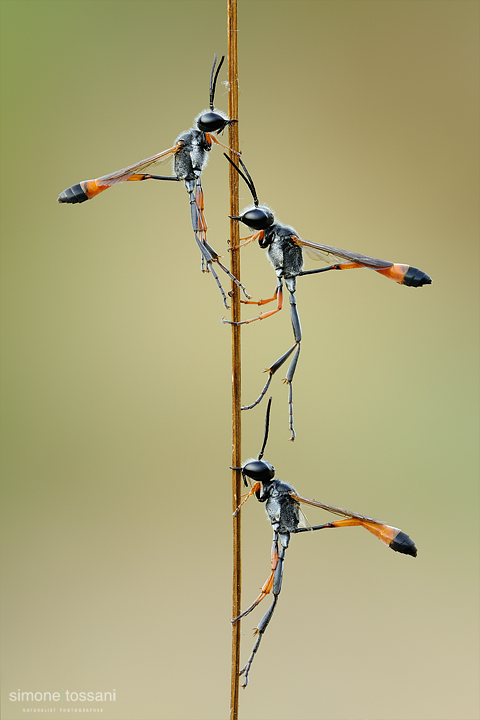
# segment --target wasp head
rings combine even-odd
[[[238,120],[230,120],[223,112],[216,110],[202,112],[195,120],[196,127],[201,131],[207,133],[218,133],[223,131],[226,126],[237,121]]]
[[[224,113],[214,108],[214,100],[217,81],[219,73],[224,61],[225,57],[221,57],[218,67],[216,69],[217,55],[215,54],[211,73],[210,84],[210,102],[209,104],[210,110],[203,111],[195,120],[196,125],[199,130],[206,133],[220,132],[224,130],[227,125],[238,121],[235,119],[230,120]]]
[[[256,205],[256,206],[248,208],[243,212],[241,216],[235,217],[229,216],[233,219],[238,220],[246,225],[250,228],[256,230],[265,230],[272,226],[275,222],[274,214],[272,212],[267,206],[261,205]]]
[[[242,465],[242,474],[255,482],[266,483],[271,481],[275,475],[275,469],[271,464],[265,461],[252,459],[246,462]]]

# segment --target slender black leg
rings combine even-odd
[[[268,374],[268,378],[258,398],[252,403],[246,406],[242,406],[241,410],[248,410],[253,408],[261,402],[268,389],[274,374],[286,361],[294,352],[284,381],[289,384],[289,396],[288,400],[289,412],[289,428],[291,432],[290,442],[294,440],[296,435],[293,424],[293,379],[298,361],[300,352],[302,334],[300,321],[297,309],[295,294],[290,290],[290,310],[291,322],[295,341],[294,345],[266,370]],[[236,324],[243,324],[265,317],[278,311],[281,307],[280,302],[277,310],[266,313],[259,317]],[[281,297],[282,288],[281,279],[277,289],[278,297]]]
[[[282,545],[278,557],[277,565],[274,574],[272,592],[274,597],[272,603],[260,622],[255,631],[255,635],[257,635],[257,639],[255,643],[250,656],[246,664],[239,674],[240,676],[244,675],[244,688],[248,685],[249,673],[252,664],[256,653],[258,650],[261,640],[272,617],[281,591],[283,575],[283,568],[286,546]],[[278,535],[275,532],[274,538]]]
[[[227,297],[219,278],[212,264],[215,259],[205,245],[201,241],[195,231],[194,236],[201,253],[202,259],[202,272],[211,272],[212,275],[221,293],[223,299],[224,305],[227,309],[230,307],[227,301]]]
[[[391,549],[396,552],[416,557],[418,552],[414,542],[408,535],[399,529],[379,522],[371,523],[367,517],[363,520],[352,517],[311,527],[297,528],[291,531],[297,533],[311,531],[328,528],[337,528],[344,527],[361,526],[373,534]]]
[[[330,266],[319,268],[298,273],[297,277],[302,276],[316,274],[329,271],[332,270],[341,270],[342,268],[338,265],[330,265]]]
[[[325,524],[314,526],[302,527],[294,529],[290,532],[294,533],[307,532],[316,530],[321,529],[336,527],[338,526],[334,523],[325,523]]]
[[[269,594],[273,586],[275,572],[278,562],[279,553],[278,550],[278,533],[274,531],[271,555],[271,565],[272,571],[262,587],[259,595],[255,600],[248,608],[235,618],[232,620],[232,624],[234,624],[247,615]],[[254,492],[253,487],[245,500]]]
[[[293,380],[300,352],[302,334],[300,321],[297,309],[296,301],[294,293],[290,291],[290,311],[292,327],[296,344],[296,349],[286,375],[285,381],[289,386],[289,398],[288,402],[289,408],[289,428],[291,432],[290,441],[294,441],[296,435],[294,430],[293,421]]]
[[[186,179],[185,184],[189,197],[192,227],[194,232],[195,239],[201,251],[202,272],[211,272],[221,293],[225,307],[229,308],[226,294],[216,272],[213,267],[213,263],[216,263],[241,290],[247,298],[250,298],[241,282],[220,262],[218,253],[207,243],[206,236],[207,227],[203,211],[203,190],[201,184],[201,178],[197,177],[195,181]]]
[[[172,181],[180,181],[180,178],[176,176],[160,176],[148,174],[144,174],[143,177],[144,180],[149,179],[161,180]]]
[[[286,361],[297,347],[297,342],[291,348],[274,363],[264,372],[270,373],[268,379],[259,396],[256,401],[251,404],[246,406],[242,406],[241,410],[247,410],[251,409],[260,403],[262,399],[266,393],[270,384],[272,378],[275,373]]]

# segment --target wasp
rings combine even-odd
[[[244,287],[220,261],[220,257],[207,241],[206,235],[207,225],[204,214],[204,202],[201,176],[213,144],[229,149],[217,139],[213,133],[220,133],[229,125],[238,121],[229,118],[220,110],[214,108],[214,99],[217,79],[224,60],[223,55],[215,72],[217,58],[215,54],[210,79],[210,99],[209,110],[202,111],[195,119],[193,127],[177,136],[173,147],[115,172],[92,180],[83,181],[68,188],[59,195],[58,202],[72,204],[82,203],[95,197],[102,192],[117,184],[129,181],[160,180],[173,181],[183,181],[189,196],[192,225],[196,242],[201,252],[203,271],[211,272],[221,293],[225,307],[229,307],[226,295],[219,278],[213,266],[214,262],[234,282],[241,288],[245,296],[249,298]],[[173,158],[173,176],[154,175],[150,172],[157,164]]]
[[[268,318],[279,312],[283,306],[283,285],[284,281],[289,293],[291,322],[295,344],[267,369],[268,379],[256,401],[241,408],[245,410],[255,407],[265,395],[275,372],[293,355],[284,380],[289,385],[289,427],[291,434],[290,441],[296,439],[293,423],[293,379],[299,358],[302,336],[301,326],[295,296],[297,277],[321,273],[333,270],[368,268],[403,285],[416,288],[432,283],[431,278],[424,272],[415,267],[382,260],[302,239],[294,228],[277,221],[272,211],[265,205],[260,205],[253,181],[243,161],[239,159],[243,172],[225,153],[226,157],[246,183],[253,197],[254,204],[246,208],[240,216],[232,217],[255,232],[242,240],[237,249],[257,240],[260,247],[265,249],[277,276],[277,284],[273,296],[265,300],[256,301],[242,300],[243,304],[255,304],[259,306],[276,301],[276,308],[252,318],[236,322],[223,319],[225,323],[241,325]],[[311,270],[304,270],[304,251],[314,259],[326,262],[329,266]]]
[[[374,518],[311,499],[300,496],[293,486],[275,478],[275,468],[269,463],[262,459],[268,436],[271,401],[271,397],[267,405],[264,441],[257,459],[251,459],[242,464],[242,468],[231,468],[241,470],[245,485],[248,486],[247,478],[254,483],[235,512],[234,516],[251,496],[255,495],[258,501],[265,504],[266,513],[273,529],[273,540],[271,554],[271,571],[258,596],[252,604],[237,617],[232,620],[233,625],[254,610],[262,600],[272,593],[273,601],[255,629],[256,641],[246,664],[240,672],[240,676],[244,676],[244,688],[248,685],[250,669],[267,627],[273,615],[282,587],[285,554],[289,544],[291,534],[314,531],[322,529],[360,526],[364,528],[396,552],[417,557],[417,547],[408,535],[398,528],[390,526]],[[312,526],[308,525],[299,527],[302,520],[301,504],[320,508],[343,518],[343,519]]]

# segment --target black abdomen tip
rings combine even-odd
[[[395,551],[415,557],[417,556],[417,549],[414,543],[408,535],[400,530],[390,544],[390,548]]]
[[[412,266],[410,266],[403,279],[403,284],[413,287],[420,287],[424,285],[431,284],[432,282],[431,278],[424,272]]]
[[[74,204],[81,203],[89,199],[88,195],[84,191],[81,184],[77,184],[65,190],[59,195],[58,200],[59,203],[67,203]]]

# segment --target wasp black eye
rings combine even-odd
[[[273,466],[265,461],[258,460],[254,460],[245,464],[242,469],[243,474],[250,478],[256,482],[266,482],[272,480],[275,474],[275,470]]]
[[[256,230],[264,230],[271,226],[274,222],[274,217],[272,212],[264,206],[260,206],[245,212],[240,218],[241,221],[249,227]]]
[[[223,130],[229,122],[228,118],[226,118],[218,112],[206,112],[199,116],[196,122],[198,129],[204,132],[218,132]]]

